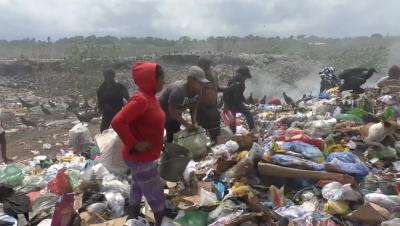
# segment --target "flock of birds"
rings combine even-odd
[[[73,100],[65,102],[67,106],[66,111],[68,112],[72,112],[80,122],[85,123],[91,123],[92,119],[100,115],[96,108],[92,107],[86,98],[82,104],[79,103],[77,96],[69,96]],[[22,98],[17,98],[22,107],[28,109],[28,112],[32,108],[39,106],[42,112],[46,115],[52,115],[54,110],[57,108],[57,104],[48,99],[47,103],[50,108],[45,107],[44,105],[38,102],[38,101],[34,103],[30,103]],[[22,116],[20,116],[21,123],[28,127],[38,127],[37,123],[34,122]],[[84,111],[84,113],[79,113],[79,111]]]
[[[294,101],[293,98],[292,98],[285,93],[287,92],[283,92],[282,94],[285,101],[286,105],[291,105],[294,109],[300,102],[305,101],[311,100],[314,97],[310,94],[308,95],[304,94],[300,100]],[[253,93],[250,93],[250,95],[246,100],[247,103],[251,105],[262,104],[264,105],[267,104],[267,97],[265,94],[260,100],[256,99],[253,97]]]

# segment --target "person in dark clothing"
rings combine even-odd
[[[121,109],[124,105],[124,99],[127,101],[129,98],[129,94],[125,86],[115,81],[115,73],[112,69],[108,69],[103,71],[104,80],[97,91],[98,102],[98,106],[99,110],[102,114],[102,121],[100,127],[100,131],[102,132],[110,127],[111,122],[113,118]]]
[[[245,90],[245,80],[252,77],[249,70],[248,66],[241,66],[237,71],[236,76],[228,82],[228,88],[221,88],[223,92],[224,108],[231,111],[232,114],[236,122],[236,113],[241,113],[245,116],[250,130],[252,130],[255,128],[254,119],[252,114],[249,109],[245,104],[245,98],[243,94]],[[236,134],[236,124],[230,126],[233,133]]]
[[[198,59],[198,66],[204,70],[206,79],[211,82],[204,84],[201,97],[200,97],[198,109],[197,114],[197,120],[200,126],[207,130],[210,136],[211,141],[215,142],[220,133],[220,113],[218,109],[217,103],[218,93],[218,79],[211,68],[212,61],[208,58],[203,56]]]
[[[159,97],[161,107],[166,114],[166,118],[165,127],[167,135],[167,142],[169,143],[173,142],[173,136],[176,132],[180,131],[180,126],[183,125],[188,129],[191,130],[195,129],[197,122],[197,111],[199,100],[201,94],[202,88],[204,84],[210,82],[206,79],[204,71],[200,67],[196,66],[192,66],[189,70],[189,73],[186,80],[181,80],[171,84],[165,89],[162,92]],[[190,110],[191,118],[191,123],[182,118],[182,113],[188,109]]]
[[[340,80],[336,77],[334,68],[330,66],[326,67],[324,67],[319,73],[321,79],[320,86],[320,93],[321,93],[332,88],[340,86]]]
[[[1,118],[0,121],[0,143],[1,157],[2,155],[3,162],[7,163],[13,161],[7,157],[7,153],[6,146],[7,148],[6,141],[6,134],[2,124]]]

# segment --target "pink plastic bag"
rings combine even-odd
[[[51,226],[70,226],[73,220],[74,211],[73,207],[74,201],[74,195],[73,193],[70,193],[62,195],[55,205],[55,208],[51,223]]]
[[[232,113],[228,110],[223,110],[225,111],[222,111],[220,115],[223,122],[226,126],[231,126],[236,124],[235,119]]]

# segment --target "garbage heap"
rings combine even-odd
[[[400,144],[397,138],[399,110],[398,93],[392,90],[378,90],[370,89],[360,95],[339,93],[334,89],[315,97],[299,101],[294,110],[291,106],[269,105],[251,106],[257,123],[257,130],[251,134],[247,131],[244,119],[240,117],[235,123],[223,116],[225,124],[216,145],[210,148],[205,131],[201,128],[196,132],[181,131],[177,133],[173,144],[167,144],[159,161],[160,175],[164,182],[167,215],[162,225],[202,226],[207,225],[213,226],[294,225],[400,225],[400,182],[397,178],[400,167]],[[126,213],[130,188],[129,175],[125,165],[119,156],[120,140],[112,129],[95,136],[93,143],[86,127],[80,124],[70,130],[71,150],[59,154],[55,160],[42,156],[16,164],[3,165],[0,176],[1,190],[4,216],[0,221],[11,222],[17,218],[35,225],[153,225],[154,217],[151,210],[143,199],[142,218],[127,221]],[[233,123],[238,126],[238,134],[232,135],[228,128]],[[91,143],[96,145],[84,146]]]

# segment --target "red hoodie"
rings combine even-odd
[[[113,128],[119,136],[123,143],[122,152],[123,160],[144,162],[158,159],[162,148],[164,132],[165,114],[162,110],[156,96],[156,64],[147,62],[132,64],[131,72],[133,80],[138,87],[138,91],[135,92],[128,102],[113,119],[111,124]],[[140,153],[129,154],[129,150],[140,142],[146,142],[151,144],[151,149],[147,151]]]

